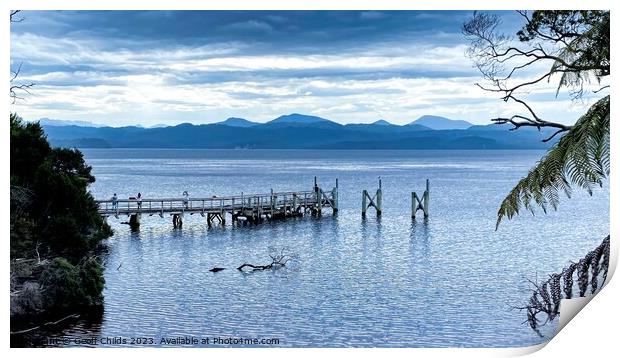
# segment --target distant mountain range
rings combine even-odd
[[[73,120],[63,120],[44,118],[39,119],[39,123],[44,126],[70,126],[70,125],[90,127],[105,127],[105,125],[93,123],[93,122]]]
[[[281,116],[265,123],[257,123],[241,118],[232,117],[218,123],[197,125],[186,123],[173,126],[144,128],[137,126],[115,127],[101,127],[71,124],[67,125],[66,121],[54,121],[47,119],[41,122],[50,142],[56,146],[87,148],[91,147],[104,148],[121,147],[126,148],[201,148],[224,149],[246,148],[259,149],[540,149],[547,148],[556,141],[541,142],[552,133],[545,129],[539,131],[534,128],[524,128],[510,132],[506,126],[488,125],[479,126],[463,121],[434,116],[424,116],[406,125],[395,125],[381,119],[369,124],[340,124],[325,118],[295,113]]]
[[[86,127],[96,127],[94,128],[108,127],[105,125],[87,121],[73,120],[64,120],[56,119],[42,118],[37,121],[44,126],[70,126],[72,125]],[[156,124],[147,128],[156,128],[167,127],[170,125],[162,124]],[[144,126],[140,125],[134,125],[140,128],[145,128]]]
[[[235,127],[250,127],[258,124],[259,123],[252,122],[242,118],[231,117],[223,121],[218,123],[218,124],[230,126]]]
[[[326,119],[316,116],[304,115],[295,113],[288,115],[283,115],[271,121],[267,122],[267,124],[307,124],[328,123],[336,123]]]
[[[380,119],[376,121],[370,124],[374,125],[382,125],[387,126],[394,125],[383,119]]]
[[[466,121],[462,120],[452,120],[444,117],[428,115],[425,115],[408,124],[411,125],[416,124],[425,126],[431,129],[438,130],[461,129],[466,129],[472,126],[472,124]]]
[[[464,120],[454,120],[443,117],[430,115],[425,115],[405,125],[407,126],[416,125],[421,125],[427,128],[440,130],[447,129],[466,129],[474,125]],[[295,113],[287,115],[283,115],[266,123],[271,124],[296,124],[294,125],[305,124],[332,123],[338,125],[336,122],[316,116]],[[64,120],[56,119],[42,118],[38,121],[43,125],[50,126],[66,126],[73,125],[85,127],[106,127],[104,125],[86,121]],[[238,127],[249,127],[261,124],[257,122],[253,122],[243,118],[231,117],[223,121],[212,124],[217,124]],[[373,125],[400,126],[391,123],[382,118],[370,124]],[[161,124],[156,124],[147,128],[158,128],[169,127],[169,125]],[[137,127],[143,128],[145,126],[135,125]]]

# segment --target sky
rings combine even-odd
[[[320,116],[341,123],[368,123],[383,119],[395,124],[406,124],[423,115],[436,115],[483,124],[490,123],[490,118],[523,112],[516,104],[502,102],[497,95],[481,90],[475,84],[485,82],[466,54],[468,42],[461,32],[462,23],[472,16],[472,11],[128,11],[24,11],[18,15],[23,21],[11,24],[11,68],[22,67],[16,83],[36,83],[35,87],[12,105],[10,109],[29,121],[44,118],[87,121],[110,126],[137,125],[173,125],[186,122],[198,124],[219,122],[229,117],[239,117],[258,122],[265,122],[284,114],[299,113]],[[524,95],[542,118],[567,124],[575,121],[592,101],[571,101],[567,95],[555,97],[556,83],[544,83]],[[496,12],[502,19],[502,30],[514,34],[521,24],[519,16],[513,11]],[[530,79],[536,73],[525,71],[514,79]]]

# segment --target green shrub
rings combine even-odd
[[[49,308],[60,310],[65,310],[74,306],[81,301],[83,295],[83,291],[80,284],[80,273],[78,268],[70,263],[65,259],[61,257],[57,257],[45,268],[40,278],[40,283],[43,289],[43,297],[45,306]]]
[[[47,265],[42,274],[39,281],[43,291],[43,300],[46,308],[63,311],[74,310],[87,306],[94,306],[102,304],[102,297],[101,293],[104,287],[105,282],[101,265],[92,257],[84,260],[78,265],[74,265],[64,258],[56,257],[51,263]]]
[[[92,255],[102,240],[112,235],[112,230],[98,213],[96,201],[88,191],[88,185],[95,181],[90,166],[86,165],[82,153],[77,149],[51,148],[40,125],[36,123],[25,123],[16,114],[10,114],[11,137],[10,141],[11,219],[10,245],[12,262],[31,262],[32,268],[30,275],[16,275],[10,286],[19,294],[11,295],[11,313],[30,313],[34,311],[47,311],[72,310],[85,306],[101,305],[104,285],[103,268]]]
[[[92,257],[84,261],[80,266],[80,281],[86,306],[94,306],[102,304],[102,292],[105,284],[105,280],[103,274],[103,267]]]

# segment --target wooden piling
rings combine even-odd
[[[362,192],[362,218],[364,218],[366,217],[367,203],[367,196],[368,198],[367,190],[364,189]]]
[[[208,213],[207,216],[207,222],[209,229],[215,222],[216,219],[218,223],[219,224],[223,226],[225,225],[225,215],[217,213]]]
[[[130,215],[129,223],[131,231],[138,231],[140,226],[140,218],[141,214],[134,214]]]
[[[423,194],[421,198],[414,192],[412,192],[412,196],[411,201],[412,199],[411,208],[412,212],[411,215],[412,219],[415,219],[417,211],[421,209],[423,212],[425,218],[429,218],[429,211],[430,191],[429,187],[430,187],[429,181],[430,180],[426,179],[426,189]]]
[[[315,175],[314,180],[314,189],[316,197],[317,205],[316,203],[315,211],[318,216],[322,216],[323,197],[322,192],[320,188],[317,183],[317,179]]]
[[[429,197],[430,193],[429,188],[429,179],[426,179],[426,189],[424,195],[424,216],[426,219],[429,215]]]
[[[173,224],[173,228],[178,229],[182,228],[182,214],[173,214],[172,217]]]
[[[333,213],[337,213],[339,209],[338,210],[339,205],[338,200],[338,178],[336,178],[336,184],[334,188],[333,187],[332,192],[333,206],[332,204]]]
[[[362,190],[362,218],[365,218],[366,214],[368,208],[371,207],[375,208],[378,218],[382,213],[382,185],[380,177],[379,179],[379,187],[373,197],[370,197],[367,190]]]
[[[376,206],[377,216],[381,216],[382,212],[382,183],[380,177],[379,179],[379,188],[377,189],[376,196]]]
[[[271,192],[270,199],[270,218],[273,219],[275,210],[275,200],[274,193],[273,189],[270,189],[270,194]]]
[[[313,190],[315,193],[317,200],[317,202],[320,202],[319,189],[317,182],[317,178],[315,175],[314,180],[314,185]]]
[[[308,205],[307,200],[308,200],[307,195],[307,193],[304,193],[304,204],[303,209],[304,215],[305,215],[308,209]]]

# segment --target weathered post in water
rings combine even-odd
[[[179,228],[178,229],[182,228],[182,214],[174,214],[172,215],[173,227],[175,229]]]
[[[412,213],[412,219],[415,219],[417,211],[421,209],[423,212],[426,219],[429,215],[429,204],[430,192],[429,187],[430,187],[429,183],[429,179],[426,179],[426,189],[423,194],[421,198],[414,192],[412,192],[412,203],[411,207]]]
[[[298,211],[298,202],[299,202],[297,193],[293,193],[293,198],[292,202],[291,215],[295,215]]]
[[[424,216],[425,218],[429,216],[429,193],[430,195],[429,186],[429,179],[426,179],[426,189],[424,195]]]
[[[365,218],[366,216],[366,211],[368,206],[367,203],[367,196],[368,198],[367,190],[364,189],[362,192],[362,218]]]
[[[336,178],[336,184],[334,188],[332,190],[332,200],[333,204],[332,209],[333,209],[333,213],[337,213],[338,211],[338,178]]]
[[[140,226],[140,220],[141,214],[132,214],[130,215],[129,224],[131,231],[138,231]]]
[[[379,180],[379,188],[377,189],[376,194],[371,198],[367,190],[362,190],[362,218],[366,218],[366,212],[369,207],[374,207],[376,211],[378,218],[382,213],[382,185],[380,177]]]
[[[316,208],[315,209],[318,216],[321,216],[322,214],[322,194],[320,189],[317,184],[317,179],[315,175],[314,180],[314,191],[316,196],[317,204]]]
[[[376,206],[377,216],[381,216],[382,212],[382,182],[380,176],[379,178],[379,187],[376,192],[377,204]]]
[[[273,220],[274,216],[275,208],[275,200],[274,193],[273,189],[271,189],[270,193],[270,220]]]

